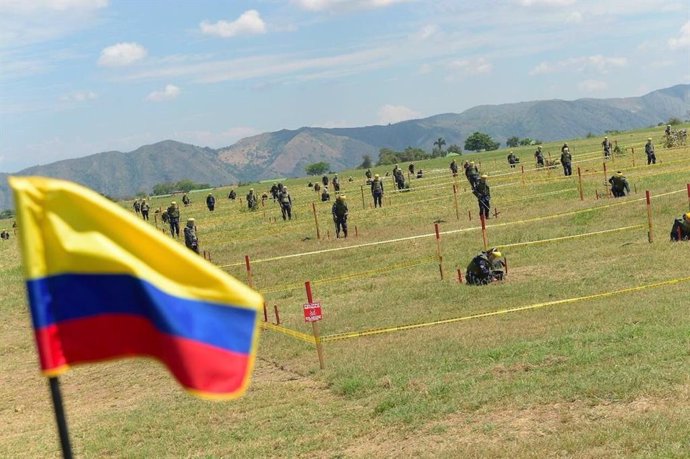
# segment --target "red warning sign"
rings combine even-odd
[[[307,303],[303,305],[305,322],[311,322],[320,321],[322,318],[322,313],[321,304],[318,302],[314,303]]]

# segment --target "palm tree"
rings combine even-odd
[[[446,141],[441,137],[440,137],[435,141],[434,141],[433,145],[438,148],[439,153],[442,153],[443,151],[443,146],[446,145]]]

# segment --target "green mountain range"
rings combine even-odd
[[[261,134],[243,139],[230,146],[216,150],[168,140],[127,152],[111,151],[24,169],[14,175],[39,175],[68,179],[85,185],[107,195],[120,198],[135,195],[139,192],[151,193],[154,184],[188,179],[214,186],[286,176],[303,175],[305,165],[326,160],[333,170],[355,167],[366,154],[375,160],[383,147],[401,151],[409,146],[431,150],[436,139],[442,137],[447,145],[456,144],[462,147],[466,138],[477,130],[486,133],[504,145],[507,138],[514,136],[549,141],[581,137],[591,133],[597,135],[613,130],[629,130],[658,124],[672,118],[690,119],[690,85],[684,84],[655,91],[640,97],[607,99],[549,100],[474,107],[458,114],[450,113],[386,125],[346,128],[324,128],[306,127]],[[0,174],[0,210],[12,207],[5,174]]]

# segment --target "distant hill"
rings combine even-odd
[[[549,141],[583,137],[590,133],[599,135],[609,130],[628,130],[655,125],[672,117],[690,118],[690,85],[685,84],[655,91],[640,97],[607,99],[549,100],[474,107],[458,114],[450,113],[385,125],[345,128],[326,128],[306,127],[261,134],[243,139],[232,145],[218,150],[185,144],[169,140],[141,147],[129,153],[114,151],[32,167],[21,171],[15,175],[42,175],[72,180],[114,197],[132,196],[139,192],[151,192],[154,184],[187,179],[216,186],[241,181],[252,181],[282,176],[303,176],[306,164],[321,161],[327,161],[333,170],[356,167],[366,153],[376,160],[382,147],[402,150],[409,146],[431,150],[435,140],[442,136],[448,145],[455,144],[463,147],[465,139],[475,131],[485,132],[504,145],[507,138],[514,136]],[[10,195],[4,173],[0,175],[0,210],[11,207]]]

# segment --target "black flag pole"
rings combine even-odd
[[[59,385],[59,381],[57,377],[49,377],[49,384],[60,440],[63,458],[68,459],[72,459],[73,457],[69,438],[69,434]]]

